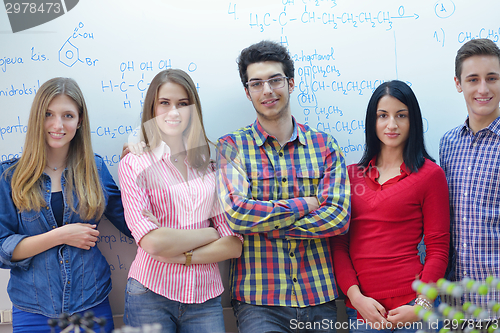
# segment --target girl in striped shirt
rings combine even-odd
[[[144,324],[161,323],[164,332],[225,332],[220,298],[223,288],[217,262],[240,256],[242,237],[233,233],[227,224],[217,201],[215,186],[215,167],[210,158],[209,142],[205,133],[199,97],[194,83],[187,73],[176,68],[159,72],[152,81],[145,97],[141,126],[141,137],[149,149],[141,155],[127,154],[119,164],[119,176],[126,221],[138,246],[137,255],[131,266],[126,290],[124,323],[131,326],[140,326]]]

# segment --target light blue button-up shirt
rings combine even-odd
[[[449,187],[450,195],[452,238],[456,259],[454,279],[459,280],[469,278],[479,281],[483,281],[489,276],[500,277],[500,117],[493,121],[490,125],[474,134],[468,125],[468,121],[445,134],[440,143],[440,164],[445,172]],[[500,291],[491,291],[486,295],[482,296],[474,293],[464,295],[464,300],[486,307],[490,300],[498,301],[500,297]]]

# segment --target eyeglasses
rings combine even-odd
[[[274,77],[266,80],[253,80],[246,83],[247,88],[251,92],[258,92],[262,91],[266,82],[269,84],[270,88],[274,90],[275,89],[283,88],[285,84],[286,79],[289,77],[279,76],[278,77]]]

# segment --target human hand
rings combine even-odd
[[[130,152],[129,145],[126,141],[123,145],[122,150],[122,152],[120,158],[121,159],[123,158]]]
[[[312,212],[319,208],[320,203],[319,202],[318,198],[314,196],[310,197],[304,197],[304,199],[307,203],[309,210],[309,212]]]
[[[379,330],[386,329],[391,329],[392,325],[386,318],[386,310],[379,302],[372,298],[364,296],[360,293],[356,298],[350,298],[351,303],[356,309],[363,318],[368,325],[373,329]]]
[[[135,155],[139,156],[143,154],[147,146],[145,142],[143,141],[142,141],[138,143],[128,143],[128,148],[129,152]]]
[[[72,224],[67,224],[57,229],[61,234],[62,243],[68,245],[86,250],[88,250],[96,245],[97,238],[99,235],[99,231],[95,229],[96,225],[95,224],[79,223],[70,223]]]
[[[407,305],[403,305],[401,306],[396,308],[389,311],[387,315],[387,320],[393,324],[393,326],[395,326],[399,323],[403,323],[402,324],[410,322],[414,322],[419,320],[418,316],[415,312],[415,306]]]
[[[161,226],[157,218],[149,211],[145,209],[144,208],[141,212],[143,216],[147,218],[150,222],[154,223],[156,226],[161,227]]]

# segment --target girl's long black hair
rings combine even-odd
[[[434,162],[435,160],[426,152],[424,141],[422,115],[417,99],[411,88],[404,82],[397,80],[382,83],[376,90],[375,90],[370,99],[368,104],[365,121],[365,136],[366,144],[364,153],[358,165],[361,167],[367,167],[369,163],[380,151],[380,141],[376,133],[377,109],[379,101],[382,97],[389,95],[397,99],[408,107],[409,114],[409,119],[410,123],[409,136],[404,149],[403,158],[406,167],[414,173],[423,165],[426,158]]]

